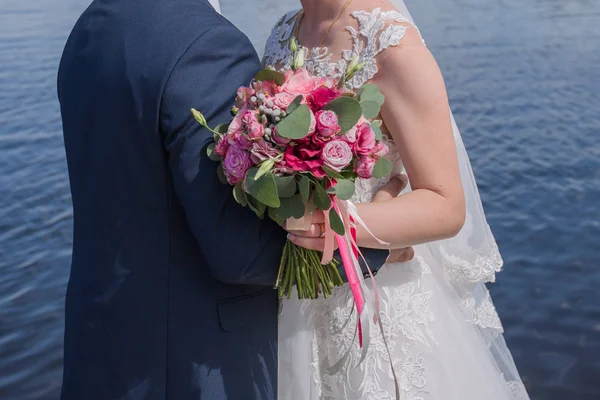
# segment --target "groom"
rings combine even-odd
[[[81,16],[68,39],[60,65],[58,85],[74,211],[74,237],[71,273],[67,291],[62,400],[129,400],[272,399],[276,398],[278,301],[273,286],[286,233],[268,219],[260,221],[250,210],[237,206],[228,187],[219,183],[213,162],[201,155],[210,135],[189,116],[191,106],[203,111],[211,124],[227,121],[237,88],[248,83],[259,68],[259,61],[248,39],[222,17],[204,0],[95,0]]]

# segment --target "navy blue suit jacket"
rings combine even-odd
[[[273,287],[286,232],[267,219],[260,221],[250,210],[236,205],[229,188],[218,181],[214,163],[204,156],[203,148],[211,136],[191,118],[190,107],[203,111],[212,125],[227,121],[238,86],[247,85],[261,65],[248,39],[202,0],[96,0],[81,16],[68,39],[60,65],[58,87],[74,212],[74,234],[72,266],[67,292],[62,400],[105,400],[272,399],[276,397],[276,353],[278,302]]]
[[[205,156],[204,148],[211,135],[194,121],[189,110],[193,107],[205,113],[211,125],[227,121],[238,86],[247,85],[261,65],[248,39],[210,7],[206,0],[95,0],[79,19],[66,44],[59,70],[58,87],[74,212],[74,237],[71,273],[67,289],[62,400],[237,400],[272,399],[276,398],[278,301],[273,286],[286,233],[268,219],[261,221],[248,209],[237,206],[229,188],[218,181],[215,164]],[[368,252],[373,266],[383,264],[386,252]]]

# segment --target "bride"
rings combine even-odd
[[[266,44],[263,63],[282,70],[290,67],[291,59],[288,43],[292,36],[307,50],[306,67],[319,76],[339,77],[350,61],[358,57],[363,66],[347,85],[354,89],[368,82],[378,84],[386,99],[380,114],[391,146],[389,157],[395,163],[396,173],[406,172],[411,186],[402,195],[382,203],[369,203],[372,197],[387,181],[371,179],[358,182],[354,199],[360,215],[378,239],[391,243],[390,249],[414,246],[416,258],[408,263],[382,269],[376,279],[381,298],[381,317],[385,338],[373,327],[366,357],[360,363],[361,353],[355,336],[356,318],[349,287],[341,287],[327,299],[310,300],[284,299],[279,320],[279,400],[346,399],[356,400],[395,399],[397,386],[402,400],[520,400],[528,397],[502,335],[503,329],[484,283],[493,281],[502,264],[494,238],[487,224],[476,185],[460,134],[449,109],[445,87],[440,71],[402,1],[354,0],[301,0],[302,10],[289,12],[276,23]],[[290,232],[290,239],[304,247],[320,250],[323,246],[318,219],[308,232]],[[382,247],[369,233],[358,231],[358,245],[365,247]],[[337,372],[329,368],[345,355],[346,359]]]

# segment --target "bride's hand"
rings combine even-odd
[[[325,243],[323,237],[324,227],[324,213],[320,210],[316,210],[312,216],[306,215],[305,218],[311,218],[311,224],[308,230],[294,230],[288,229],[289,239],[298,246],[319,251],[323,251]],[[407,185],[409,179],[404,175],[400,175],[391,179],[390,182],[374,195],[372,202],[381,202],[390,200],[398,196]],[[411,260],[414,256],[414,251],[412,247],[400,249],[395,249],[390,252],[387,262],[406,262]]]

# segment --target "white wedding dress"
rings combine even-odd
[[[528,397],[502,335],[503,329],[484,283],[493,281],[503,263],[484,216],[478,192],[460,134],[453,121],[454,133],[467,203],[467,217],[464,229],[454,238],[415,247],[415,260],[408,263],[384,266],[376,278],[381,297],[381,318],[399,385],[402,400],[524,400]],[[374,324],[370,330],[371,340],[366,359],[359,364],[360,350],[355,336],[356,314],[353,310],[351,293],[347,285],[337,289],[330,298],[313,300],[283,299],[279,321],[279,368],[278,399],[285,400],[347,399],[352,400],[395,400],[395,387],[388,354],[379,330]],[[327,48],[311,49],[306,65],[311,72],[320,76],[339,77],[350,60],[357,56],[365,63],[364,68],[354,76],[349,86],[357,88],[377,74],[376,56],[390,47],[398,45],[413,21],[401,3],[398,11],[358,11],[352,13],[358,24],[347,29],[355,44],[340,56],[329,54]],[[293,33],[298,11],[285,15],[274,27],[266,45],[263,63],[283,69],[289,68],[291,57],[287,41]],[[367,202],[387,181],[371,179],[357,182],[354,202]],[[351,356],[340,372],[330,375],[326,369],[341,358],[348,350]],[[397,172],[402,171],[402,163],[392,144],[390,154]]]

